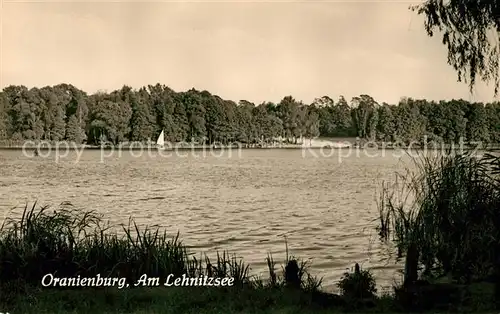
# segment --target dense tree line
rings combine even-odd
[[[31,140],[72,141],[79,143],[97,144],[104,140],[117,144],[124,141],[140,141],[155,140],[163,129],[165,133],[165,139],[172,142],[189,141],[255,143],[281,137],[290,142],[297,142],[299,137],[312,138],[319,136],[332,137],[354,137],[382,141],[422,141],[425,137],[429,140],[447,142],[458,142],[461,137],[467,141],[500,142],[500,103],[472,103],[462,100],[442,101],[438,102],[403,98],[396,104],[379,103],[368,94],[352,98],[349,104],[343,96],[336,101],[326,96],[315,99],[312,104],[305,104],[287,95],[279,103],[265,102],[257,105],[245,100],[235,102],[223,99],[206,91],[191,90],[183,92],[176,92],[164,85],[152,85],[136,90],[126,86],[110,93],[101,92],[90,95],[71,85],[61,84],[56,86],[30,89],[24,86],[8,86],[0,94],[0,139],[15,141]]]

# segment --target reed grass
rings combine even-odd
[[[286,280],[290,275],[285,274],[285,266],[281,277],[276,274],[274,260],[269,266],[270,279],[265,280],[250,275],[250,266],[241,259],[225,251],[217,254],[214,262],[206,255],[197,258],[189,252],[179,238],[179,234],[170,238],[166,232],[147,227],[140,228],[131,218],[128,224],[122,226],[122,234],[111,231],[109,224],[104,223],[103,217],[92,211],[80,211],[65,202],[52,211],[48,206],[37,207],[36,203],[29,208],[27,204],[20,219],[6,219],[0,229],[0,287],[10,287],[9,291],[28,286],[39,286],[43,276],[50,273],[55,274],[59,277],[95,277],[98,273],[102,277],[113,277],[126,278],[129,285],[138,281],[143,274],[165,280],[168,275],[198,277],[202,275],[217,278],[233,277],[235,286],[243,286],[255,288],[282,287],[286,285]],[[307,268],[308,264],[288,255],[288,245],[285,263],[293,261],[302,265],[295,274],[301,281],[301,288],[310,291],[319,289],[321,281],[310,275]]]
[[[454,282],[467,283],[485,279],[493,273],[496,267],[500,226],[499,221],[500,209],[499,158],[489,154],[482,158],[478,158],[468,153],[449,152],[432,155],[421,155],[417,158],[413,158],[413,168],[408,167],[404,172],[397,174],[397,180],[393,186],[385,184],[380,196],[379,208],[380,216],[379,234],[384,241],[392,240],[396,244],[400,258],[404,255],[406,259],[405,272],[405,280],[414,281],[422,277],[435,279],[450,276]]]

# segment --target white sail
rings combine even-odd
[[[164,132],[163,129],[157,140],[156,144],[159,146],[163,147],[164,145]]]

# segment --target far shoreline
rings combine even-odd
[[[389,145],[380,144],[375,147],[352,146],[346,147],[318,146],[289,145],[267,146],[217,146],[219,147],[203,146],[177,147],[160,149],[156,147],[138,147],[121,145],[111,146],[83,145],[63,146],[59,146],[60,150],[102,150],[106,151],[117,150],[142,151],[140,150],[159,151],[190,151],[188,150],[200,151],[207,150],[212,151],[240,149],[243,150],[308,150],[306,149],[319,150],[325,149],[346,150],[356,149],[363,150],[371,149],[384,150],[408,150],[408,149],[421,151],[426,149],[431,150],[442,150],[446,149],[459,150],[462,148],[466,150],[491,151],[496,151],[500,150],[500,144],[493,145],[489,145],[485,147],[477,147],[470,145],[463,145],[462,147],[458,144],[448,145],[426,146],[401,146],[397,147]],[[31,146],[27,147],[19,146],[4,146],[0,145],[0,150],[5,151],[34,150],[38,147]],[[43,151],[52,150],[56,150],[56,148],[46,147],[39,147],[38,150]]]
[[[319,138],[317,139],[302,139],[296,143],[283,141],[267,141],[255,142],[250,144],[235,141],[224,144],[221,142],[215,142],[211,144],[202,144],[198,142],[169,142],[161,148],[154,143],[150,142],[132,142],[126,141],[115,144],[108,142],[104,142],[101,144],[78,144],[75,142],[61,141],[57,142],[51,141],[14,141],[6,140],[0,141],[0,150],[30,150],[49,151],[53,150],[66,151],[76,150],[80,151],[85,150],[98,150],[107,151],[118,150],[141,151],[205,151],[238,150],[313,150],[385,150],[415,150],[419,151],[426,150],[453,150],[496,151],[500,150],[500,143],[487,143],[462,141],[455,143],[435,142],[431,141],[423,144],[417,141],[412,141],[405,143],[401,142],[381,141],[371,141],[367,139],[353,138]]]

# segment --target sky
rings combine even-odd
[[[0,88],[13,84],[34,87],[69,83],[91,94],[101,89],[110,92],[125,85],[137,88],[150,84],[162,83],[177,91],[192,89],[206,90],[223,98],[238,101],[243,99],[256,103],[267,101],[279,102],[284,96],[290,95],[307,103],[325,95],[337,100],[341,94],[348,99],[363,94],[369,94],[379,102],[397,103],[401,97],[425,98],[431,100],[461,98],[471,101],[493,101],[493,86],[480,83],[471,95],[467,84],[457,82],[457,73],[446,63],[447,51],[439,37],[429,38],[424,31],[423,18],[407,8],[420,1],[245,1],[241,0],[156,2],[126,1],[34,1],[4,0],[1,7]]]

